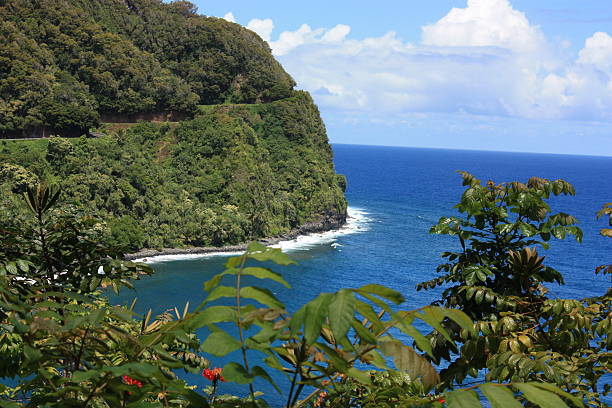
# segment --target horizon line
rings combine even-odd
[[[539,152],[529,151],[499,150],[488,149],[466,148],[438,147],[411,146],[401,145],[366,144],[360,143],[345,143],[329,141],[330,145],[362,146],[367,147],[382,147],[403,148],[412,149],[435,150],[465,151],[474,152],[499,153],[515,153],[522,154],[545,155],[568,156],[581,157],[612,158],[612,154],[594,154],[572,153]]]

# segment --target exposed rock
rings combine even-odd
[[[301,235],[324,232],[341,228],[346,222],[347,214],[336,213],[327,214],[318,220],[303,225],[286,234],[279,236],[258,240],[265,245],[273,245],[281,241],[294,239]],[[201,254],[224,252],[236,252],[245,251],[248,244],[244,243],[243,244],[222,246],[223,247],[198,247],[176,248],[150,249],[144,249],[132,254],[125,255],[125,260],[133,260],[164,255],[178,255]]]

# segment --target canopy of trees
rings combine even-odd
[[[273,57],[267,44],[252,32],[225,20],[200,16],[192,4],[184,1],[167,4],[159,0],[9,0],[0,3],[0,136],[43,126],[61,134],[84,132],[98,123],[100,113],[128,114],[161,111],[194,112],[198,104],[267,102],[291,96],[294,82]]]
[[[5,141],[0,143],[0,190],[21,192],[38,180],[61,183],[67,200],[84,208],[110,222],[112,241],[129,249],[230,244],[285,233],[307,222],[329,217],[338,217],[342,220],[346,212],[346,202],[343,195],[343,178],[334,173],[332,154],[319,113],[308,94],[298,91],[294,97],[266,104],[211,107],[191,121],[186,121],[175,126],[145,123],[98,138],[54,138],[32,141]],[[8,194],[3,194],[0,203],[5,200],[4,211],[13,207]]]

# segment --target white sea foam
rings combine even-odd
[[[342,245],[336,242],[339,237],[346,235],[367,231],[372,220],[368,217],[369,213],[362,209],[348,207],[348,211],[347,223],[339,229],[320,233],[315,233],[303,235],[291,240],[282,241],[272,246],[280,249],[284,251],[290,252],[294,251],[307,250],[315,246],[328,244],[336,249]]]
[[[339,229],[320,233],[315,233],[303,235],[291,240],[281,241],[271,247],[279,248],[287,252],[308,250],[316,246],[328,244],[336,249],[343,246],[335,241],[340,237],[346,235],[367,231],[372,220],[368,217],[369,213],[362,209],[349,207],[347,211],[348,215],[346,224]],[[164,255],[153,256],[134,260],[134,262],[153,263],[169,262],[180,260],[189,260],[213,257],[218,256],[231,256],[240,255],[242,251],[230,252],[219,251],[215,252],[196,254],[186,254]]]
[[[204,253],[184,254],[159,255],[141,258],[133,260],[133,262],[136,262],[149,264],[167,262],[182,260],[190,260],[197,259],[214,257],[219,256],[232,256],[239,255],[243,253],[242,251],[220,251],[216,252]]]

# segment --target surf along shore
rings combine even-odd
[[[299,227],[292,230],[288,233],[273,237],[256,240],[265,245],[269,246],[277,244],[283,241],[293,240],[301,236],[338,230],[347,225],[347,217],[351,218],[348,213],[342,214],[334,213],[336,214],[329,214],[316,221],[304,224]],[[216,247],[212,246],[206,247],[163,248],[161,249],[143,249],[133,253],[125,255],[124,258],[129,261],[140,260],[146,261],[149,258],[170,255],[200,255],[216,253],[229,253],[245,251],[249,243],[243,243],[241,244],[231,245]]]

